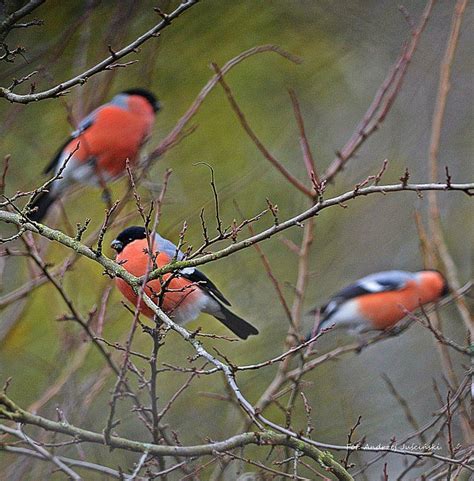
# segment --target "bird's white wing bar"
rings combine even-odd
[[[361,281],[357,284],[369,293],[373,293],[385,291],[387,290],[387,286],[379,283],[375,281]]]

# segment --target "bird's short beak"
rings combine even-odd
[[[160,102],[157,100],[154,104],[154,112],[156,112],[160,111],[162,107]]]
[[[123,249],[123,243],[120,241],[116,239],[111,242],[111,248],[118,252],[119,254]]]

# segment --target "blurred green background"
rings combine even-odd
[[[125,60],[140,60],[127,68],[99,74],[64,97],[21,106],[1,101],[0,156],[12,155],[6,193],[36,187],[46,164],[80,117],[121,90],[142,85],[156,92],[163,104],[149,147],[153,147],[168,133],[212,74],[210,62],[221,64],[252,46],[273,43],[304,59],[299,66],[268,52],[246,60],[226,78],[255,132],[275,156],[300,179],[306,180],[288,89],[294,89],[300,102],[317,167],[321,173],[352,133],[410,32],[394,0],[351,1],[205,0],[188,11],[161,34]],[[224,224],[239,218],[234,200],[247,217],[264,210],[267,197],[279,207],[280,220],[302,211],[307,203],[265,160],[242,130],[219,86],[207,98],[193,121],[198,130],[156,162],[140,192],[146,200],[160,187],[166,167],[173,169],[160,224],[160,233],[176,242],[184,221],[188,223],[187,241],[196,247],[202,242],[199,212],[204,207],[211,233],[214,225],[213,200],[208,169],[195,163],[206,162],[214,167]],[[444,388],[437,352],[431,334],[415,325],[402,336],[325,365],[304,377],[312,383],[304,389],[313,407],[314,439],[344,445],[349,429],[362,414],[361,434],[376,445],[411,431],[398,403],[388,392],[380,373],[388,374],[422,425],[439,406],[432,389],[432,378]],[[416,270],[423,267],[414,218],[415,209],[426,214],[427,201],[410,192],[356,199],[345,209],[336,207],[323,212],[316,220],[309,286],[304,305],[311,308],[346,283],[369,273],[390,268]],[[106,56],[109,43],[116,51],[157,22],[153,1],[47,2],[34,15],[45,20],[45,26],[16,31],[7,39],[11,47],[19,43],[27,48],[26,59],[2,67],[1,85],[37,69],[34,79],[38,91],[69,78]],[[384,158],[390,159],[384,182],[396,182],[408,166],[412,182],[428,182],[427,156],[440,61],[449,30],[454,1],[437,3],[394,107],[380,131],[368,140],[325,195],[338,195],[379,170]],[[50,286],[44,286],[0,313],[3,325],[18,318],[0,345],[0,383],[13,376],[9,393],[24,408],[38,399],[56,379],[85,339],[75,324],[55,321],[66,311],[62,300]],[[251,248],[202,268],[231,300],[235,311],[259,327],[261,335],[241,343],[212,342],[238,363],[261,361],[280,353],[289,326],[255,250]],[[439,155],[441,181],[446,164],[455,182],[472,182],[473,6],[466,11],[456,57]],[[205,438],[220,439],[233,433],[242,421],[232,406],[202,393],[226,393],[222,380],[216,376],[197,379],[165,419],[184,444],[201,443]],[[92,347],[84,363],[40,413],[55,418],[55,407],[59,405],[70,422],[98,431],[103,430],[113,376],[100,383],[104,363]],[[473,229],[471,199],[457,192],[439,194],[444,230],[463,282],[472,277]],[[97,265],[82,258],[63,279],[65,288],[83,314],[99,303],[104,288],[111,283]],[[295,257],[276,236],[262,245],[291,303],[297,266]],[[0,478],[11,480],[62,479],[60,474],[50,474],[50,465],[1,453]],[[94,229],[102,223],[104,206],[96,189],[84,189],[64,202],[72,226],[90,216]],[[104,336],[111,341],[120,341],[128,331],[131,318],[120,302],[120,295],[114,290],[108,305]],[[244,394],[255,402],[273,377],[276,366],[238,375]],[[23,258],[7,258],[0,296],[23,284],[31,273]],[[88,458],[115,467],[130,468],[138,456],[83,446]],[[192,352],[177,335],[170,333],[160,356],[163,361],[184,365]],[[128,402],[121,402],[119,434],[137,439],[148,439]],[[161,406],[186,379],[186,375],[164,374],[158,379]],[[450,306],[442,310],[447,335],[463,343],[463,323]],[[318,344],[321,352],[349,341],[343,334],[330,333]],[[219,323],[204,315],[189,327],[203,326],[207,332],[226,333]],[[50,246],[45,256],[55,266],[70,253],[62,247]],[[133,349],[148,353],[152,345],[145,334],[137,335]],[[425,2],[408,0],[404,5],[416,21]],[[403,470],[403,458],[387,457],[390,476]],[[283,235],[296,243],[301,242],[302,229],[294,228]],[[127,184],[123,180],[112,187],[117,199]],[[365,479],[379,479],[382,467],[378,464]],[[270,409],[268,416],[283,423],[280,410]],[[272,223],[266,217],[255,226],[260,230]],[[168,12],[177,2],[158,2]],[[305,426],[302,409],[294,427]],[[77,449],[71,446],[62,452],[77,457]],[[461,359],[453,355],[457,371],[462,372]],[[235,480],[237,464],[225,474]],[[106,239],[107,246],[117,232],[112,228]],[[371,457],[353,456],[356,463]],[[212,467],[201,476],[206,480]]]

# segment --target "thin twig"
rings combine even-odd
[[[223,73],[217,64],[213,63],[212,66],[217,75],[232,108],[236,114],[243,128],[247,134],[255,144],[262,154],[285,178],[289,182],[300,191],[310,198],[313,198],[313,192],[287,170],[267,149],[256,135],[250,126],[245,116],[237,103],[233,94],[228,85],[224,80]]]
[[[385,118],[392,106],[400,90],[409,65],[418,45],[422,33],[427,23],[434,4],[434,0],[429,0],[426,4],[417,28],[412,30],[410,42],[403,45],[401,53],[376,93],[374,98],[371,104],[350,138],[331,163],[321,178],[328,182],[332,181],[334,178],[344,167],[370,135],[376,131]]]

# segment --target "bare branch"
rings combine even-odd
[[[186,126],[196,113],[203,102],[211,90],[219,83],[219,79],[237,65],[246,59],[254,55],[267,52],[273,52],[294,63],[301,63],[300,59],[279,47],[271,44],[254,47],[241,53],[227,62],[221,69],[221,75],[214,75],[202,89],[190,107],[177,123],[170,133],[163,139],[159,145],[149,156],[149,160],[153,160],[161,155],[175,144]]]
[[[228,85],[223,78],[223,74],[217,64],[213,63],[212,66],[216,73],[230,103],[232,108],[236,114],[243,128],[262,154],[291,184],[307,196],[313,199],[313,192],[291,174],[268,150],[254,133],[237,103]]]
[[[167,15],[167,21],[163,20],[129,44],[106,58],[97,64],[71,79],[63,82],[53,87],[43,91],[32,94],[28,94],[22,95],[13,93],[10,89],[0,87],[0,96],[11,102],[21,103],[26,104],[35,101],[57,97],[66,93],[72,87],[83,84],[92,76],[104,70],[116,62],[116,60],[136,51],[138,47],[150,39],[155,38],[175,19],[198,2],[200,0],[184,0],[174,11]],[[44,0],[32,1],[29,4],[37,3],[38,4],[43,3]]]
[[[309,143],[306,135],[304,123],[298,100],[295,92],[291,88],[289,92],[293,107],[299,131],[300,139],[300,143],[303,155],[305,166],[310,180],[314,180],[315,183],[319,185],[320,181],[319,177],[316,171],[315,164]]]
[[[0,24],[0,41],[3,41],[15,24],[17,22],[29,14],[46,1],[44,0],[29,0],[26,4],[6,17]]]
[[[171,264],[158,269],[150,273],[149,280],[154,279],[163,274],[187,267],[195,267],[227,256],[271,237],[276,234],[294,226],[300,225],[306,220],[316,215],[322,210],[351,200],[357,197],[375,194],[386,194],[394,192],[411,191],[418,193],[431,190],[444,191],[458,191],[470,196],[474,196],[474,183],[457,184],[453,183],[449,186],[444,183],[432,183],[430,184],[395,184],[380,186],[371,186],[347,192],[331,199],[318,201],[315,205],[303,212],[283,222],[244,240],[233,244],[215,253],[205,255],[196,259],[192,259],[181,261],[176,261]],[[130,274],[123,268],[104,255],[98,256],[96,252],[73,238],[61,232],[38,223],[33,224],[18,214],[4,211],[0,211],[0,221],[23,226],[26,230],[40,234],[44,237],[61,244],[92,260],[99,262],[109,273],[120,277],[132,285],[137,285],[142,282]]]
[[[383,121],[390,110],[402,85],[407,70],[410,62],[415,52],[422,33],[426,25],[435,1],[429,0],[426,5],[417,28],[411,31],[411,41],[403,46],[401,53],[382,84],[376,93],[372,102],[361,121],[360,121],[351,137],[342,149],[337,153],[337,157],[333,160],[321,178],[328,182],[333,180],[336,175],[342,170],[355,153],[371,134],[375,132]]]

